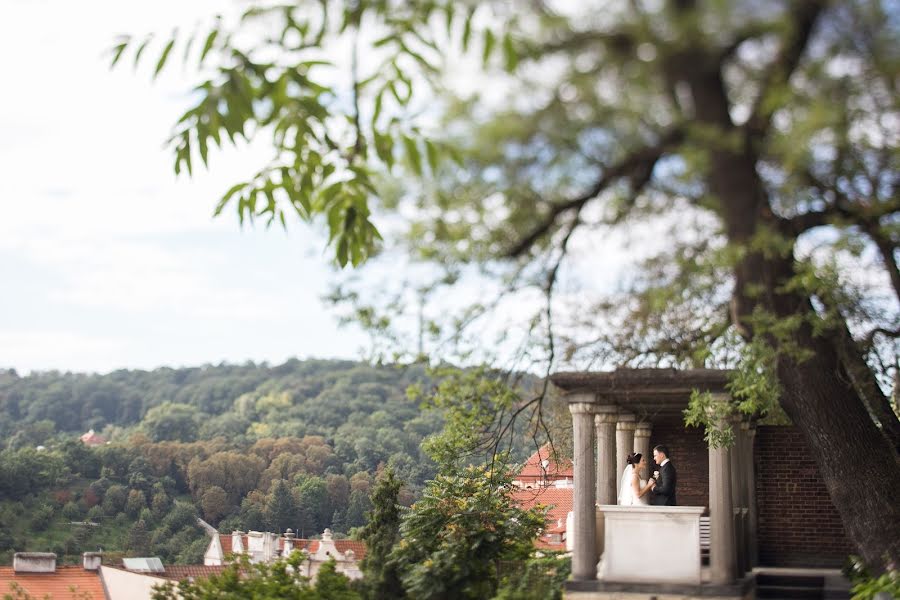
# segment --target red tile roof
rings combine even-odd
[[[355,556],[355,560],[360,561],[365,557],[367,550],[364,542],[353,540],[344,539],[342,540],[334,540],[335,546],[339,552],[346,553],[348,549],[353,551]],[[319,540],[299,540],[299,542],[305,542],[307,546],[301,546],[297,543],[297,547],[305,547],[311,553],[315,552],[318,548]]]
[[[167,565],[163,573],[150,573],[152,575],[180,581],[187,579],[206,579],[212,575],[221,573],[226,568],[222,566],[193,565]]]
[[[547,480],[551,481],[559,479],[573,478],[573,465],[571,460],[565,459],[558,464],[552,455],[552,450],[550,444],[546,444],[530,456],[524,464],[517,477],[519,480]],[[546,467],[543,461],[547,461]]]
[[[513,492],[512,497],[522,508],[527,509],[537,506],[544,506],[549,507],[545,529],[543,533],[535,542],[535,547],[556,550],[565,550],[565,541],[551,542],[550,534],[558,534],[561,540],[566,531],[566,521],[568,513],[572,511],[573,501],[573,488],[561,488],[549,487],[533,489],[520,489]]]
[[[98,572],[85,570],[82,566],[70,566],[58,565],[53,573],[16,573],[12,567],[0,567],[0,595],[11,593],[11,585],[14,581],[32,597],[43,600],[47,595],[54,600],[68,600],[73,597],[73,587],[76,594],[86,595],[91,600],[105,600],[106,596]]]
[[[80,440],[84,443],[90,446],[103,445],[106,443],[106,439],[102,436],[96,433],[92,429],[80,436]]]

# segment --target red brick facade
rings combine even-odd
[[[840,567],[854,550],[847,539],[838,515],[820,478],[817,467],[800,432],[793,427],[760,426],[756,438],[757,499],[759,514],[759,541],[760,563],[764,565]]]
[[[846,537],[838,515],[820,478],[817,467],[800,433],[794,427],[774,426],[759,426],[754,447],[757,483],[759,561],[761,565],[788,567],[840,567],[854,550]],[[678,478],[677,502],[681,505],[708,506],[708,452],[702,429],[685,427],[680,418],[654,420],[650,448],[657,444],[666,444],[677,470]]]
[[[651,437],[651,449],[660,443],[668,448],[670,459],[675,466],[677,475],[677,501],[680,506],[709,506],[709,482],[708,451],[702,428],[687,428],[680,417],[670,419],[654,419]],[[652,462],[652,453],[647,462]]]

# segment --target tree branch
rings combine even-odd
[[[561,216],[572,211],[579,212],[590,201],[595,198],[617,180],[624,177],[632,178],[632,183],[648,180],[654,165],[670,147],[680,142],[683,137],[682,131],[677,129],[666,133],[657,145],[643,148],[631,153],[605,170],[602,175],[592,187],[584,193],[567,201],[552,205],[546,216],[523,238],[506,253],[507,258],[515,258],[523,254],[551,230]]]
[[[799,64],[810,40],[816,21],[826,5],[825,0],[793,0],[788,18],[793,27],[784,42],[780,52],[772,64],[768,75],[762,83],[761,88],[747,123],[747,128],[752,135],[761,136],[767,131],[776,108],[769,98],[778,88],[786,86]]]
[[[895,339],[900,337],[900,328],[890,329],[883,327],[877,327],[868,333],[863,344],[865,348],[869,348],[873,345],[875,337],[879,335]]]

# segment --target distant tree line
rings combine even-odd
[[[155,554],[177,562],[196,561],[207,543],[195,519],[198,515],[223,530],[296,530],[298,535],[313,536],[328,527],[342,534],[364,525],[375,475],[388,465],[406,481],[401,500],[407,504],[434,472],[434,464],[420,449],[421,440],[439,430],[443,419],[437,411],[424,411],[405,392],[411,384],[428,384],[424,367],[376,367],[348,361],[289,361],[282,365],[225,365],[148,371],[118,371],[105,375],[47,372],[21,376],[14,371],[0,372],[0,431],[5,441],[0,452],[0,517],[0,533],[0,551],[39,549],[74,555],[93,543],[134,555]],[[91,448],[77,439],[92,428],[110,443]],[[45,531],[54,524],[73,531],[62,543]],[[100,527],[74,526],[69,523],[100,523]]]

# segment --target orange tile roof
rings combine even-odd
[[[569,478],[573,478],[573,465],[571,460],[565,459],[558,464],[552,456],[552,450],[550,444],[546,444],[527,459],[522,468],[518,474],[518,479],[551,480]],[[549,461],[545,468],[543,464],[544,460]]]
[[[73,587],[76,594],[87,594],[90,600],[103,600],[107,598],[98,572],[85,570],[82,566],[57,565],[55,572],[49,573],[16,573],[12,567],[0,567],[0,594],[11,593],[11,583],[15,582],[25,590],[32,597],[43,600],[47,595],[54,600],[68,600],[73,597]]]
[[[513,491],[512,497],[524,510],[537,506],[548,506],[546,526],[542,534],[535,542],[536,547],[557,550],[565,550],[565,542],[550,542],[549,534],[558,534],[562,537],[566,532],[566,519],[573,506],[573,488],[562,488],[549,487],[534,489],[521,489]]]

